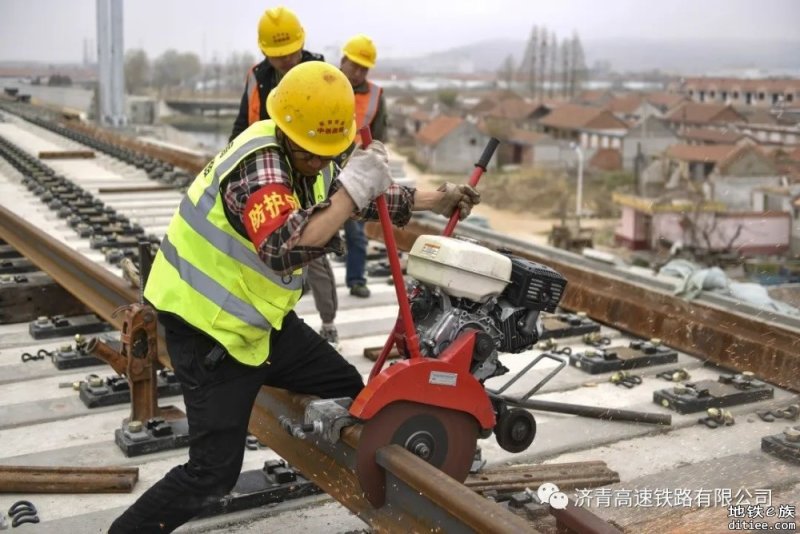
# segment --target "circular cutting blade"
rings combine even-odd
[[[478,424],[474,417],[464,412],[406,401],[398,401],[388,405],[363,424],[356,454],[356,473],[366,497],[376,509],[385,503],[385,474],[383,468],[376,463],[376,451],[386,445],[397,443],[460,482],[466,479],[474,457],[478,434]]]

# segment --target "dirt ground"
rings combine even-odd
[[[491,206],[484,202],[475,208],[474,213],[487,219],[492,230],[520,239],[540,244],[547,244],[547,237],[553,225],[560,223],[559,219],[545,216],[540,213],[501,209],[495,206]],[[404,169],[407,176],[415,179],[417,188],[435,188],[445,180],[450,180],[454,178],[433,174],[428,174],[421,172],[402,155],[390,149],[390,158],[405,161]],[[595,229],[600,242],[606,240],[601,238],[613,235],[613,229],[617,223],[617,219],[599,219],[591,218],[580,221],[582,226]],[[462,181],[469,179],[465,174]]]

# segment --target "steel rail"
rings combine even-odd
[[[283,429],[278,418],[285,415],[295,420],[303,420],[305,407],[314,397],[293,395],[283,390],[264,387],[258,395],[250,420],[249,431],[318,485],[326,492],[379,532],[453,532],[512,533],[537,532],[529,523],[501,506],[484,498],[407,451],[395,446],[379,449],[377,461],[387,470],[387,503],[379,509],[373,508],[361,490],[355,470],[355,450],[358,444],[361,426],[355,425],[345,428],[340,441],[334,445],[319,440],[294,438]]]
[[[737,371],[751,371],[760,378],[800,393],[800,328],[787,321],[782,322],[762,310],[755,310],[742,303],[710,302],[710,299],[686,300],[663,288],[649,286],[622,272],[613,273],[606,269],[592,266],[586,259],[563,251],[534,246],[496,233],[473,227],[469,229],[462,228],[461,233],[475,237],[494,248],[505,248],[514,254],[549,266],[564,275],[568,283],[562,302],[564,309],[585,312],[591,318],[643,338],[658,338],[673,348]],[[444,223],[431,218],[415,217],[404,229],[395,229],[395,236],[399,249],[409,251],[418,235],[440,233]],[[370,222],[366,227],[368,238],[382,240],[380,229]]]
[[[33,263],[52,277],[56,282],[82,301],[99,316],[120,330],[123,318],[115,316],[114,311],[121,306],[138,301],[138,292],[132,288],[121,278],[77,252],[4,207],[0,205],[0,237]]]
[[[139,467],[116,467],[32,466],[0,466],[0,493],[130,493],[138,479],[139,473]]]
[[[83,303],[101,318],[121,331],[124,315],[115,313],[118,308],[139,301],[139,291],[133,288],[123,279],[85,257],[4,207],[0,205],[0,237],[52,278],[56,282]],[[159,335],[159,360],[165,367],[171,367],[163,339]]]
[[[343,441],[335,446],[295,439],[284,430],[278,420],[280,414],[302,421],[305,403],[311,398],[263,387],[251,415],[251,432],[332,496],[378,530],[391,531],[434,531],[438,525],[462,525],[461,518],[452,516],[463,511],[465,516],[474,514],[466,509],[482,511],[491,523],[478,532],[534,532],[525,521],[482,497],[413,456],[402,461],[420,469],[430,468],[438,474],[430,479],[429,487],[440,495],[443,488],[463,505],[449,505],[449,511],[436,504],[424,507],[425,513],[421,514],[417,506],[408,508],[406,500],[388,500],[389,504],[376,511],[363,496],[354,468],[355,451],[360,433],[360,425],[347,428]],[[123,317],[114,313],[119,307],[138,301],[137,291],[127,286],[124,280],[91,261],[0,205],[0,237],[43,270],[101,317],[120,329]],[[166,347],[162,340],[160,347]]]

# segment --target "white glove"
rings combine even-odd
[[[455,209],[459,208],[459,219],[464,220],[471,212],[472,207],[480,202],[480,193],[473,187],[467,184],[455,184],[447,182],[440,186],[437,190],[445,193],[431,210],[434,212],[449,218]]]
[[[363,150],[358,148],[353,152],[342,172],[338,175],[338,179],[359,210],[363,209],[373,200],[389,188],[393,184],[388,164],[388,155],[384,146],[378,141],[373,141],[368,148]]]

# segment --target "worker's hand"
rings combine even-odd
[[[459,219],[463,220],[471,213],[472,207],[480,202],[480,193],[473,187],[467,184],[454,184],[447,181],[436,190],[444,192],[444,194],[431,210],[434,212],[449,218],[455,209],[459,208]]]
[[[342,172],[338,175],[338,179],[359,210],[363,209],[373,200],[389,188],[393,184],[388,164],[388,157],[385,147],[378,141],[374,141],[365,149],[356,149],[352,154]]]

